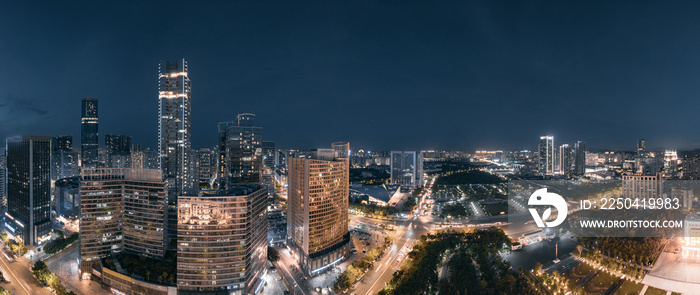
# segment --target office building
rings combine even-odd
[[[119,135],[105,134],[105,147],[106,151],[105,156],[105,163],[104,167],[109,168],[131,168],[132,154],[132,137],[125,135]]]
[[[275,147],[275,142],[273,141],[263,141],[261,146],[262,150],[263,158],[263,165],[266,167],[271,168],[275,168],[276,166],[277,159],[276,158],[277,155]]]
[[[288,244],[305,274],[314,275],[326,268],[339,262],[348,257],[349,247],[348,215],[349,181],[349,167],[348,158],[338,158],[334,149],[321,149],[312,151],[310,158],[289,158],[288,195],[287,215],[288,219],[287,227]]]
[[[165,249],[164,240],[164,225],[166,189],[161,170],[153,169],[106,168],[96,169],[85,169],[81,171],[80,188],[80,228],[81,232],[80,253],[80,266],[81,278],[88,278],[92,272],[92,267],[107,255],[124,251],[135,254],[159,259],[163,257]]]
[[[262,279],[267,259],[267,237],[268,219],[266,210],[267,202],[267,192],[262,185],[254,184],[246,184],[232,187],[226,190],[212,191],[202,191],[196,196],[180,196],[178,202],[177,274],[177,285],[179,294],[253,294],[263,283]]]
[[[6,190],[7,184],[6,174],[7,170],[6,159],[6,155],[4,147],[0,147],[0,205],[5,206],[6,206],[7,202],[6,198],[7,194]]]
[[[25,245],[38,245],[50,238],[51,230],[50,207],[51,203],[50,188],[50,171],[51,137],[33,136],[8,138],[6,143],[7,153],[7,178],[8,208],[5,217],[5,225],[9,232],[17,238],[22,240]]]
[[[66,135],[62,136],[56,136],[52,138],[51,169],[51,180],[56,180],[70,177],[77,176],[79,172],[78,161],[78,154],[73,151],[72,140],[72,136]]]
[[[58,136],[54,136],[52,139],[52,152],[65,151],[72,151],[73,149],[73,140],[72,136],[68,135],[62,135]]]
[[[200,187],[204,185],[209,188],[214,177],[216,170],[215,166],[216,164],[216,157],[214,153],[215,152],[208,148],[202,148],[194,152],[195,157],[194,161],[195,165],[195,172],[197,176],[197,182]]]
[[[652,175],[646,175],[635,173],[633,174],[627,173],[622,175],[623,195],[625,198],[636,199],[643,199],[658,198],[662,196],[663,188],[663,176],[659,173]]]
[[[331,148],[335,150],[338,154],[338,157],[343,158],[349,158],[350,154],[350,149],[349,142],[341,141],[337,141],[339,142],[335,142],[331,143]]]
[[[573,153],[574,159],[573,163],[574,175],[584,175],[586,171],[586,161],[585,142],[581,141],[577,141],[574,145]]]
[[[410,151],[391,151],[390,158],[390,176],[391,184],[395,184],[413,188],[422,187],[423,169],[423,165],[422,152]]]
[[[236,123],[230,122],[225,122],[219,123],[219,144],[220,176],[219,188],[228,188],[243,183],[262,183],[262,162],[263,158],[262,151],[262,127],[258,127],[254,126],[255,114],[245,113],[237,116]]]
[[[190,170],[191,166],[190,160],[191,156],[191,84],[188,72],[188,62],[184,58],[176,63],[166,62],[160,62],[159,67],[158,85],[159,97],[159,141],[160,167],[168,181],[168,203],[176,203],[177,195],[189,192],[193,187],[193,176]]]
[[[85,98],[82,100],[81,125],[81,167],[90,168],[97,168],[98,164],[98,100],[94,98]]]
[[[637,142],[637,146],[636,150],[637,152],[637,156],[644,156],[646,152],[646,147],[645,140],[643,139],[638,139]]]
[[[56,191],[54,200],[55,204],[54,208],[57,216],[62,216],[65,218],[72,218],[79,217],[80,209],[80,179],[79,175],[74,177],[65,178],[55,181],[55,191]]]
[[[566,175],[572,172],[572,152],[569,144],[563,144],[559,147],[559,151],[557,154],[557,165],[559,173],[563,175]]]
[[[105,137],[105,145],[109,154],[112,155],[120,155],[127,156],[131,154],[132,144],[132,137],[125,135],[118,135],[106,134]]]
[[[692,207],[693,198],[694,198],[693,190],[689,188],[673,187],[672,187],[671,191],[672,199],[674,198],[679,200],[679,205],[680,205],[682,209],[691,209]]]
[[[541,136],[540,139],[539,148],[538,169],[541,174],[545,174],[549,175],[553,174],[554,170],[554,153],[555,155],[554,147],[553,136]]]

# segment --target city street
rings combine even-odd
[[[21,258],[15,262],[4,247],[0,251],[0,266],[2,269],[3,274],[6,280],[11,282],[2,286],[13,294],[29,295],[40,294],[51,294],[47,288],[43,287],[39,281],[34,278],[31,272],[31,267],[30,263],[27,259]]]
[[[46,260],[45,262],[49,269],[57,275],[68,291],[73,291],[79,294],[93,294],[97,295],[102,294],[111,294],[109,291],[102,288],[99,283],[91,280],[79,280],[79,264],[78,266],[79,251],[80,247],[76,245],[57,254]]]

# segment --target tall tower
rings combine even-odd
[[[288,197],[288,231],[289,244],[302,269],[308,274],[312,275],[348,257],[349,245],[348,214],[349,174],[349,164],[347,158],[337,158],[334,149],[320,149],[312,151],[311,158],[289,158]]]
[[[50,171],[51,137],[33,136],[26,136],[19,138],[7,138],[7,177],[8,207],[5,226],[14,236],[22,239],[25,245],[36,245],[48,238],[51,232],[50,205]]]
[[[192,188],[192,177],[190,169],[191,145],[191,84],[188,74],[188,63],[184,58],[175,63],[165,62],[159,63],[159,154],[160,167],[168,183],[168,202],[176,203],[177,195],[186,192]]]
[[[574,167],[574,171],[576,175],[584,175],[586,171],[585,170],[586,161],[585,158],[586,158],[585,151],[586,147],[585,146],[585,142],[581,141],[577,141],[574,145],[574,161],[573,165]]]
[[[97,168],[98,158],[98,101],[94,98],[84,98],[82,101],[81,124],[81,167],[90,168]]]
[[[256,115],[250,113],[238,114],[235,124],[232,122],[225,122],[219,123],[219,130],[220,144],[223,144],[223,148],[220,146],[220,175],[219,188],[229,188],[242,183],[262,183],[263,160],[262,145],[262,127],[256,127],[254,121]],[[221,130],[226,127],[225,131]]]
[[[539,146],[539,166],[538,166],[540,173],[545,174],[552,174],[554,171],[554,147],[553,136],[541,136]]]

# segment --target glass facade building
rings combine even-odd
[[[84,98],[82,101],[81,116],[81,167],[92,168],[97,168],[98,164],[98,100],[94,98]]]
[[[31,136],[25,136],[16,138],[8,138],[6,143],[7,153],[7,190],[8,196],[7,200],[8,206],[5,218],[5,226],[10,233],[23,241],[25,245],[37,245],[49,238],[51,231],[50,207],[51,203],[50,189],[51,137]]]

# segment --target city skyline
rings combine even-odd
[[[697,7],[666,6],[659,14],[655,4],[628,5],[597,3],[598,10],[583,4],[558,3],[541,7],[467,3],[457,7],[438,4],[333,4],[302,6],[233,3],[206,7],[177,4],[162,9],[169,11],[187,10],[190,15],[182,23],[155,12],[162,8],[155,4],[70,7],[48,5],[34,9],[15,4],[0,13],[3,24],[26,24],[23,32],[10,29],[15,25],[2,25],[0,36],[5,41],[0,59],[6,66],[0,73],[0,137],[19,135],[79,135],[77,101],[85,97],[96,97],[101,105],[100,129],[110,133],[132,135],[135,143],[154,148],[157,143],[157,122],[152,118],[158,107],[155,75],[159,61],[187,58],[194,81],[192,93],[192,148],[212,147],[216,144],[215,125],[239,113],[257,113],[260,126],[266,126],[266,138],[276,141],[279,147],[306,149],[318,147],[329,141],[345,140],[371,150],[418,150],[535,149],[530,138],[549,133],[567,142],[585,140],[592,148],[622,149],[638,138],[647,138],[651,148],[693,149],[700,147],[700,135],[693,131],[698,88],[693,77],[698,64],[693,55],[700,42],[696,36],[681,34],[699,26],[688,20]],[[46,87],[31,87],[38,72],[58,77],[44,82]],[[291,115],[309,109],[320,110],[309,116],[299,117]],[[85,19],[97,25],[88,29],[74,20]],[[528,121],[528,132],[513,128]],[[51,44],[52,52],[45,51],[38,41]],[[426,137],[422,142],[412,140],[418,133]],[[180,42],[179,34],[190,38]],[[339,104],[347,111],[338,112]]]

